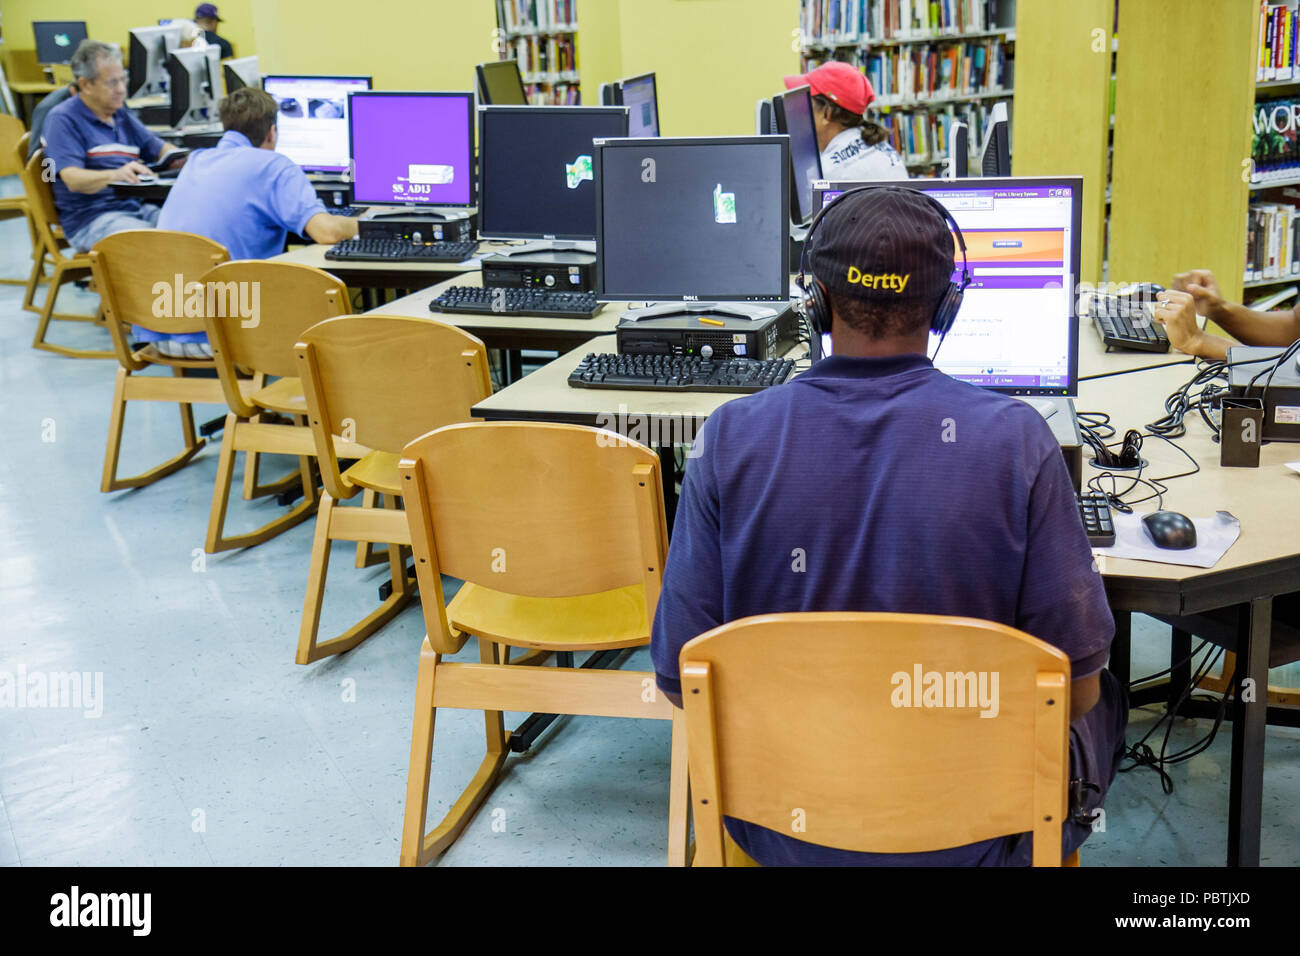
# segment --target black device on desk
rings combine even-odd
[[[1103,492],[1087,492],[1076,495],[1081,519],[1084,526],[1090,545],[1097,547],[1109,547],[1115,545],[1116,537],[1108,498]]]
[[[356,238],[340,241],[325,252],[326,260],[347,261],[413,262],[441,262],[458,263],[472,257],[477,250],[477,242],[453,242],[413,243],[405,240],[395,239]]]
[[[1237,399],[1259,399],[1263,407],[1263,414],[1260,439],[1264,441],[1300,442],[1300,368],[1296,361],[1300,343],[1295,343],[1286,349],[1263,347],[1231,346],[1227,353],[1228,395]]]
[[[472,242],[475,237],[475,216],[471,211],[449,210],[444,212],[415,210],[392,211],[372,206],[359,221],[359,237],[367,239],[398,239],[411,243],[434,242]]]
[[[1152,317],[1151,311],[1155,303],[1155,295],[1165,289],[1153,283],[1142,283],[1115,294],[1093,292],[1090,309],[1094,325],[1107,349],[1122,349],[1162,353],[1170,351],[1170,344],[1164,326]]]
[[[429,307],[431,312],[489,315],[520,315],[546,317],[587,319],[593,317],[602,308],[593,293],[560,291],[532,288],[485,288],[466,286],[456,286],[446,290],[431,302]]]
[[[787,359],[756,359],[726,358],[714,361],[712,355],[625,355],[589,353],[568,377],[570,387],[664,391],[686,391],[751,393],[786,382],[794,372],[794,362]]]

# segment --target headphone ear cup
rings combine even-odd
[[[825,334],[830,332],[830,318],[829,309],[824,291],[820,283],[813,279],[809,279],[803,287],[803,305],[804,313],[813,333],[817,335]]]
[[[954,323],[961,306],[963,298],[963,291],[957,283],[951,283],[940,302],[932,321],[931,328],[937,334],[946,335]]]

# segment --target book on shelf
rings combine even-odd
[[[529,35],[515,38],[510,44],[511,52],[527,82],[531,74],[569,74],[568,79],[572,80],[576,68],[575,47],[573,39],[550,36]]]
[[[830,44],[857,41],[869,43],[875,41],[932,37],[939,34],[953,35],[997,29],[999,0],[801,0],[800,28],[805,44]]]
[[[839,58],[864,71],[875,90],[880,107],[965,96],[995,94],[1013,86],[1012,67],[1014,61],[1008,56],[1005,43],[995,38],[973,41],[943,41],[914,45],[865,49],[841,50]],[[805,71],[813,69],[828,59],[807,55],[802,63]]]
[[[1252,123],[1252,176],[1257,182],[1300,174],[1300,144],[1297,140],[1297,128],[1300,123],[1300,99],[1285,98],[1259,101],[1254,105]]]
[[[1290,0],[1286,3],[1277,4],[1261,2],[1259,14],[1259,60],[1257,70],[1257,82],[1300,80],[1300,64],[1296,61],[1300,52],[1300,17],[1297,10],[1297,0]]]
[[[506,33],[542,33],[553,30],[567,31],[576,29],[577,17],[577,0],[498,0],[498,24]]]
[[[1295,206],[1286,204],[1252,203],[1248,210],[1246,262],[1243,278],[1246,282],[1283,278],[1295,275],[1300,276],[1300,217]]]
[[[1300,294],[1300,286],[1292,285],[1277,291],[1259,297],[1245,303],[1248,308],[1261,311],[1269,311],[1279,308]]]
[[[878,116],[877,120],[889,133],[889,142],[909,165],[931,164],[938,165],[946,160],[950,144],[951,129],[954,122],[964,122],[968,128],[968,141],[972,161],[982,142],[989,124],[992,111],[991,105],[973,104],[950,105],[942,110],[891,111]]]

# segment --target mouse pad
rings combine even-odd
[[[1220,511],[1208,518],[1188,516],[1196,528],[1197,546],[1186,550],[1169,550],[1156,547],[1147,536],[1142,524],[1143,513],[1126,514],[1116,511],[1111,514],[1116,536],[1116,544],[1106,548],[1093,548],[1094,555],[1151,561],[1162,563],[1207,568],[1212,568],[1240,536],[1240,521],[1228,512]]]

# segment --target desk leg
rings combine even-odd
[[[1111,647],[1108,668],[1124,688],[1129,685],[1131,677],[1131,613],[1124,611],[1114,612],[1115,632]]]
[[[670,541],[674,522],[678,499],[676,488],[677,475],[676,468],[675,445],[671,444],[658,446],[658,452],[661,463],[661,474],[665,505],[665,519]]]
[[[1256,598],[1241,607],[1238,628],[1237,672],[1234,680],[1228,847],[1227,866],[1259,866],[1262,817],[1262,791],[1267,713],[1267,693],[1272,597]],[[1252,699],[1244,702],[1242,687],[1247,678],[1254,682]]]
[[[518,381],[523,377],[522,366],[522,352],[517,349],[510,349],[505,352],[508,368],[509,383],[513,383]]]
[[[1191,682],[1191,663],[1190,659],[1192,640],[1188,632],[1173,628],[1171,635],[1171,671],[1167,691],[1167,710],[1172,711]]]

